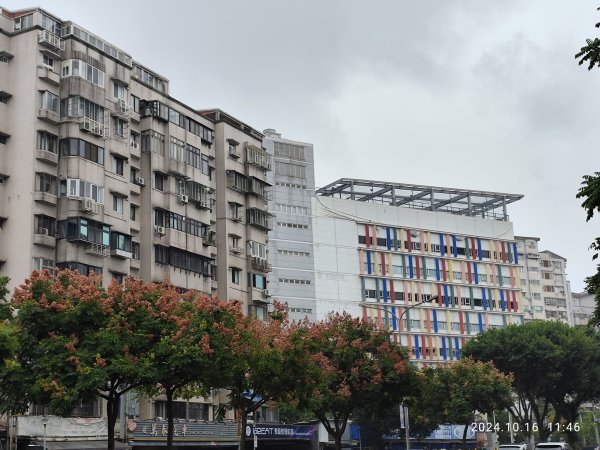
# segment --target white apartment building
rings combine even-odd
[[[544,320],[559,320],[563,322],[572,324],[572,315],[571,310],[572,300],[570,290],[570,285],[566,277],[566,259],[548,250],[540,251],[538,246],[540,239],[536,237],[517,236],[516,239],[518,251],[520,258],[519,266],[522,280],[522,291],[524,302],[525,320],[539,319]]]
[[[227,300],[240,300],[246,313],[264,316],[267,302],[267,232],[271,227],[267,204],[267,173],[271,168],[271,157],[262,147],[263,134],[219,109],[200,110],[170,96],[168,78],[134,60],[132,56],[94,33],[38,7],[12,11],[0,7],[0,275],[10,276],[10,289],[23,281],[33,269],[73,268],[84,274],[101,273],[104,285],[131,275],[147,281],[161,281],[167,276],[180,290],[192,289]],[[214,407],[225,399],[218,393],[208,398],[182,401],[177,405],[178,419],[212,420]],[[146,420],[164,416],[164,398],[137,404],[135,413]],[[75,436],[68,419],[52,421],[52,440]],[[105,417],[104,405],[97,402],[74,412],[76,416]],[[29,429],[22,418],[21,429],[41,433],[40,423],[33,414],[44,411],[33,406]]]
[[[586,292],[578,293],[573,292],[571,295],[572,300],[570,321],[570,325],[587,325],[590,320],[593,316],[596,306],[595,295]]]

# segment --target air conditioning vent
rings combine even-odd
[[[140,186],[145,186],[145,182],[144,178],[140,177],[136,177],[135,180],[135,184],[139,185]]]
[[[131,142],[131,146],[135,149],[138,149],[139,146],[137,142]]]
[[[263,295],[266,299],[267,298],[271,296],[269,291],[268,289],[264,289],[263,291]]]
[[[165,227],[161,226],[155,225],[154,230],[155,228],[155,231],[158,235],[163,236],[166,234],[166,230]]]
[[[39,233],[47,236],[49,235],[49,230],[46,228],[41,228],[39,231],[41,232]]]
[[[180,202],[183,204],[187,204],[189,201],[189,197],[186,195],[181,195],[180,198]]]
[[[95,202],[91,199],[82,199],[80,202],[80,207],[81,211],[89,213],[94,213],[96,209],[95,206]]]

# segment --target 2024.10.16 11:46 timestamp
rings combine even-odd
[[[532,423],[527,423],[522,426],[518,422],[508,423],[473,422],[470,427],[473,432],[499,432],[503,431],[510,432],[511,430],[516,433],[523,431],[530,432],[536,432],[540,430],[541,426],[534,422]],[[580,432],[580,425],[578,422],[568,423],[549,423],[543,426],[551,432]]]

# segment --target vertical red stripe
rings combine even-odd
[[[468,279],[469,283],[472,284],[473,282],[471,267],[471,263],[469,262],[467,262],[466,265],[467,265]]]
[[[444,304],[443,300],[441,285],[439,284],[437,284],[437,288],[438,304],[440,307]]]
[[[381,255],[382,274],[382,276],[385,276],[386,274],[386,268],[385,253],[382,252]]]
[[[368,249],[370,246],[370,228],[368,224],[366,225],[365,226],[365,244]]]
[[[423,335],[421,335],[421,346],[423,350],[423,359],[426,360],[428,356],[427,355],[426,349],[425,336]]]
[[[514,306],[513,308],[516,313],[518,310],[518,305],[517,300],[516,293],[514,290],[512,293],[513,303],[514,301]]]
[[[427,309],[426,312],[426,316],[427,332],[430,333],[431,333],[431,313],[430,309]]]
[[[505,290],[506,295],[505,298],[507,306],[507,310],[510,311],[512,310],[512,301],[510,296],[510,292],[506,291]]]
[[[470,238],[471,242],[471,254],[473,259],[477,259],[477,251],[475,245],[475,240],[474,238]]]
[[[366,322],[368,319],[367,312],[367,308],[365,307],[363,307],[363,320]]]
[[[441,259],[442,272],[443,280],[443,281],[447,281],[446,270],[445,260],[443,259]]]
[[[412,244],[410,230],[406,230],[407,238],[407,249],[409,252],[412,251]]]
[[[504,241],[501,242],[502,254],[502,258],[503,262],[506,262],[507,258],[505,243]]]
[[[464,334],[464,326],[463,315],[462,311],[459,311],[458,313],[459,317],[459,321],[460,331],[461,334]]]
[[[390,286],[389,291],[390,299],[391,303],[395,303],[395,297],[394,284],[393,280],[390,280],[389,282]]]
[[[416,270],[416,276],[419,280],[421,278],[420,271],[420,258],[419,256],[415,256]]]

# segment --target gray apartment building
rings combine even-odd
[[[312,144],[284,138],[273,129],[266,129],[263,144],[272,157],[275,170],[268,173],[268,182],[273,185],[274,195],[270,198],[268,207],[271,214],[276,217],[269,238],[269,260],[272,265],[272,271],[269,275],[269,293],[275,299],[287,304],[287,309],[292,320],[300,320],[307,318],[312,321],[316,320],[316,305],[312,213],[312,200],[315,194],[315,181],[313,148]]]
[[[272,225],[267,203],[271,157],[262,146],[263,134],[220,109],[197,109],[169,95],[169,79],[134,60],[131,55],[90,31],[36,7],[12,12],[0,7],[0,275],[9,276],[11,289],[36,269],[73,268],[84,274],[101,273],[104,285],[131,275],[147,281],[161,281],[167,277],[182,290],[192,289],[227,300],[240,300],[246,313],[264,317],[268,301],[267,278],[267,233]],[[196,399],[178,404],[179,418],[210,420],[220,394]],[[149,420],[162,415],[163,399],[138,405],[137,412]],[[85,414],[92,418],[104,415],[102,402],[85,406]],[[41,425],[33,416],[18,425],[25,430],[30,419],[32,433],[40,432]],[[56,418],[50,428],[64,435],[71,428]]]

